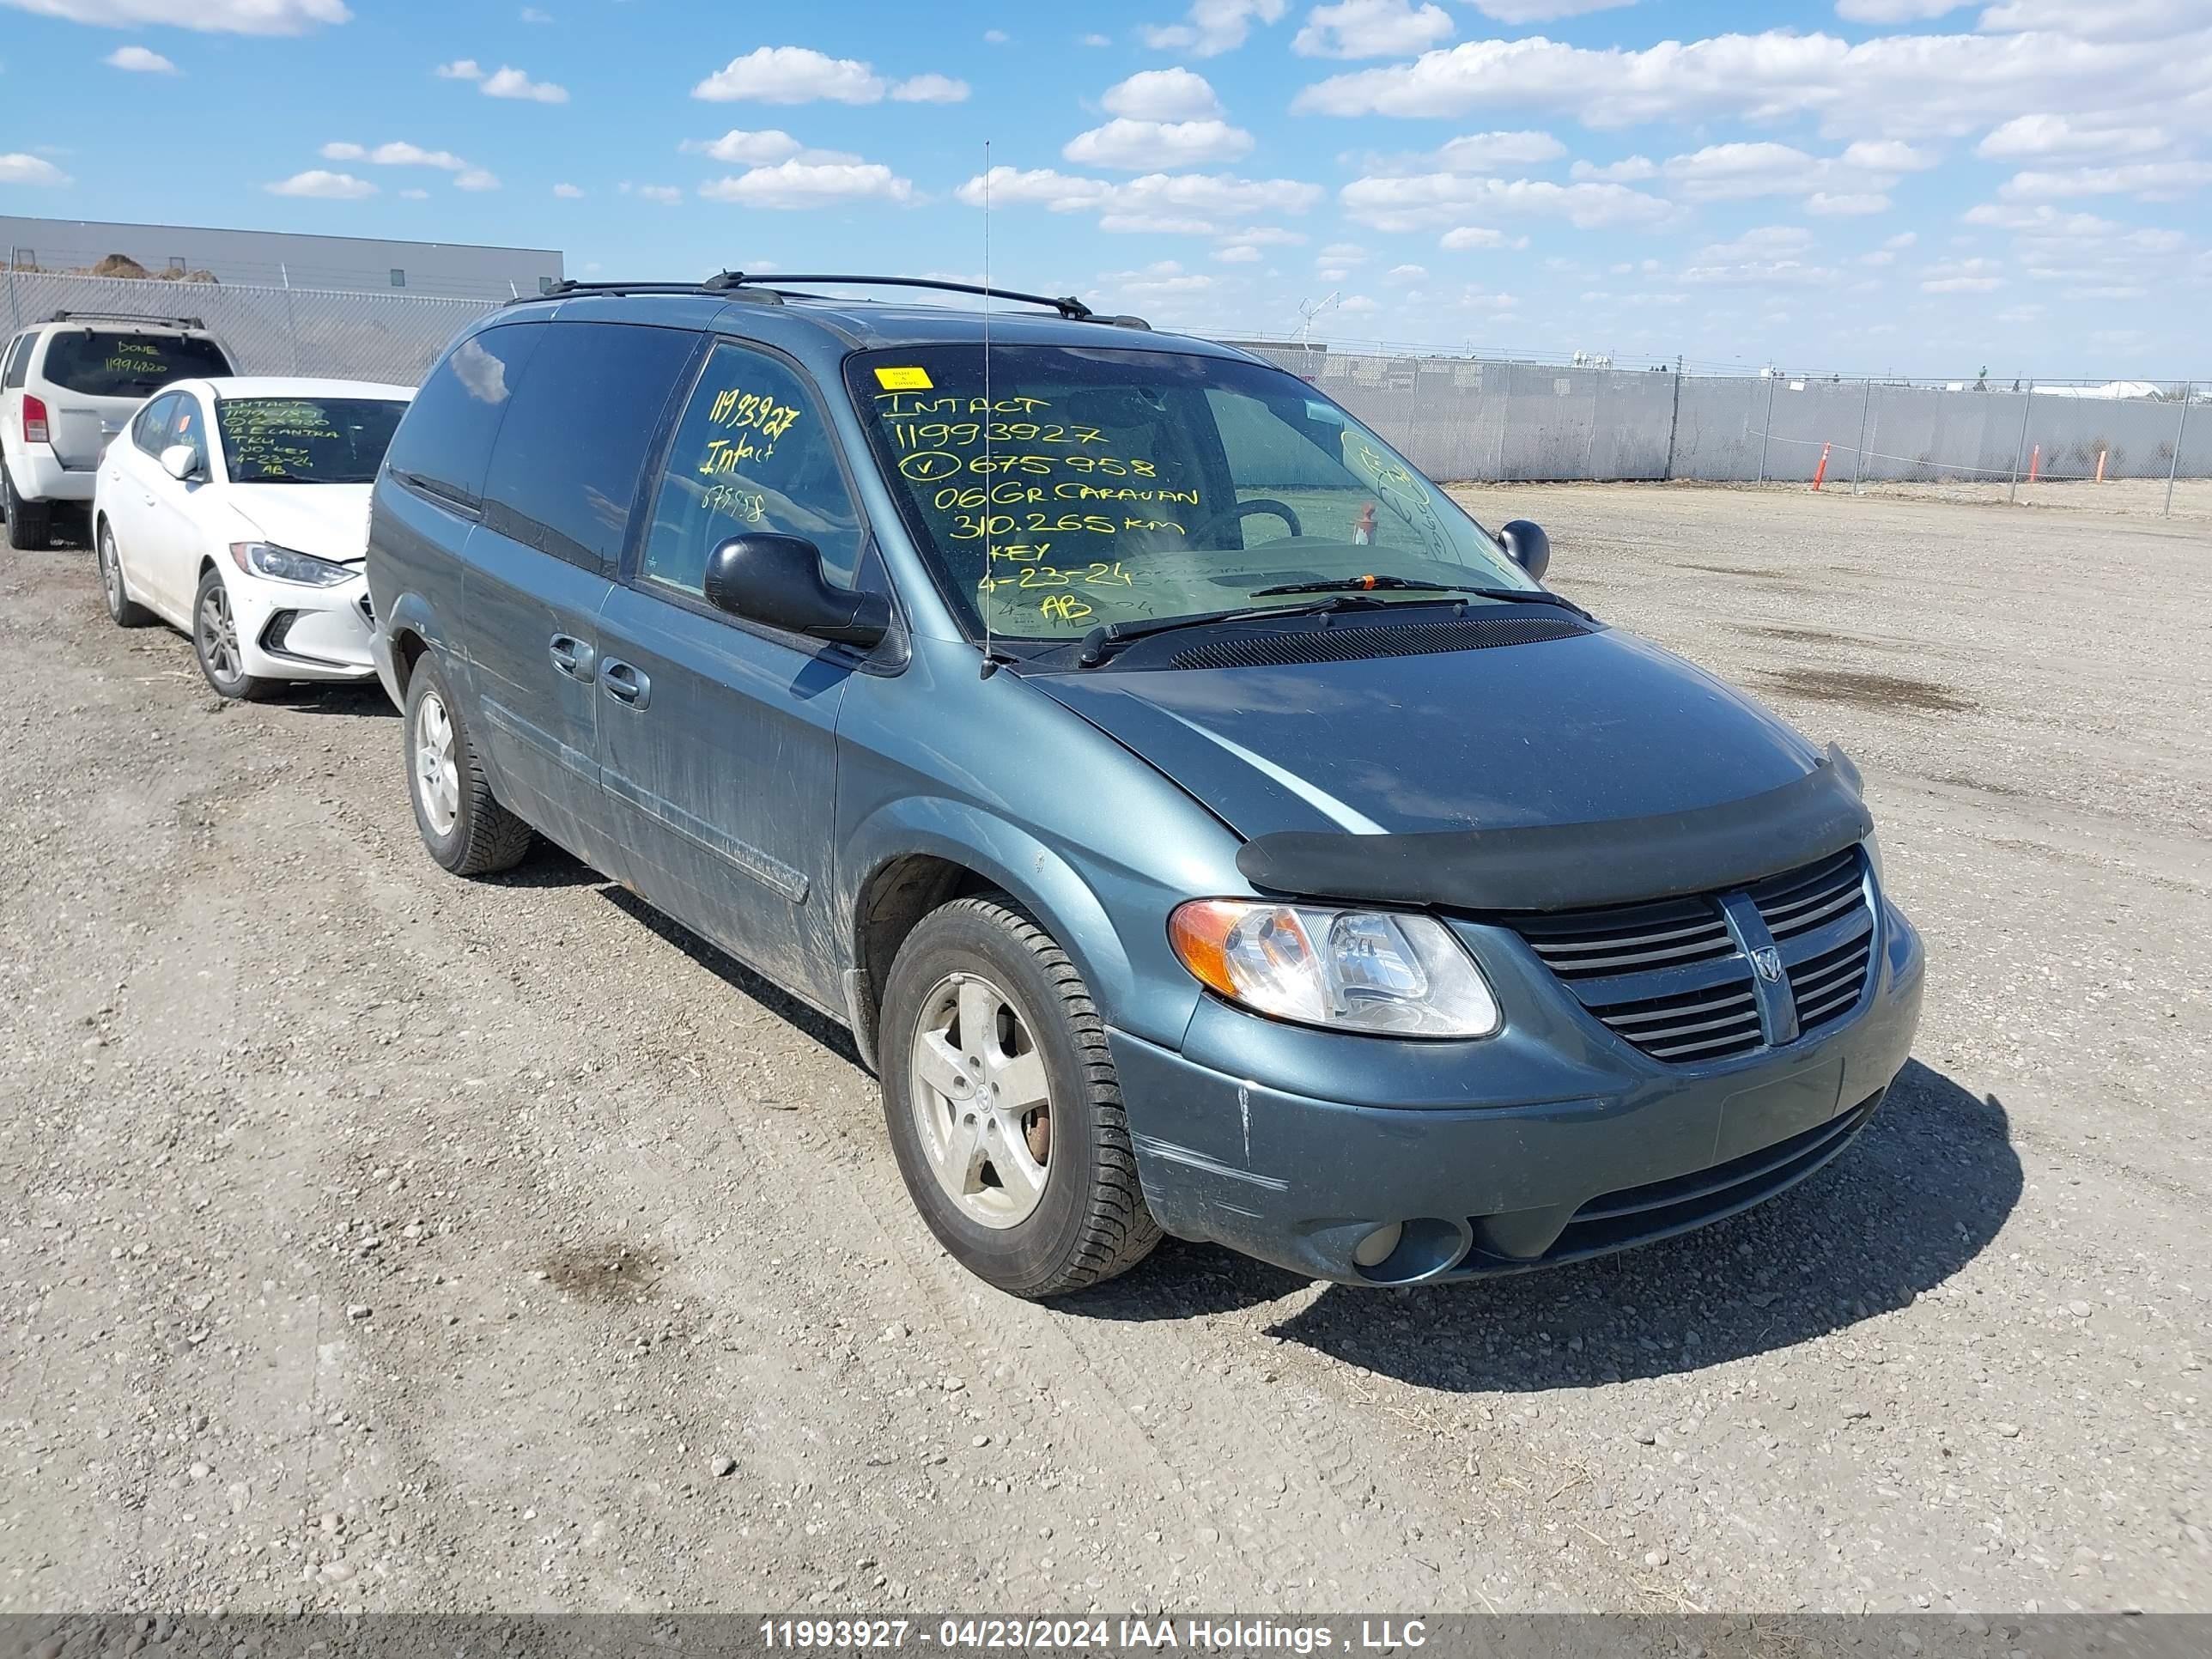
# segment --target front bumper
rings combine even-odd
[[[1351,1283],[1394,1284],[1521,1271],[1650,1242],[1731,1215],[1796,1183],[1838,1153],[1869,1118],[1908,1057],[1921,1006],[1924,957],[1917,932],[1885,900],[1870,988],[1856,1013],[1808,1039],[1717,1066],[1662,1066],[1565,1018],[1479,1043],[1396,1042],[1274,1024],[1211,1000],[1202,1005],[1177,1053],[1116,1030],[1109,1033],[1148,1207],[1169,1233],[1224,1244],[1304,1274]],[[1355,1264],[1352,1251],[1367,1235],[1392,1222],[1405,1227],[1396,1251],[1371,1269]],[[1298,1079],[1314,1093],[1262,1084],[1260,1078]]]
[[[275,680],[356,682],[373,678],[377,671],[371,649],[373,626],[366,605],[366,580],[358,575],[331,588],[315,588],[253,580],[231,580],[231,598],[239,628],[246,673]]]

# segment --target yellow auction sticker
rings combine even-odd
[[[933,384],[925,368],[918,366],[908,367],[878,367],[873,371],[880,386],[887,391],[933,390]]]

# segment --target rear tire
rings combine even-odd
[[[409,682],[404,712],[403,742],[410,798],[420,833],[433,858],[449,872],[465,876],[493,874],[512,868],[528,853],[534,834],[530,825],[495,800],[458,702],[437,659],[427,652],[416,663]]]
[[[112,619],[118,628],[131,629],[144,627],[155,619],[150,612],[129,598],[125,577],[114,542],[111,526],[103,519],[96,531],[96,548],[104,593]]]
[[[48,551],[52,544],[52,504],[26,501],[18,494],[3,462],[0,462],[0,500],[4,500],[9,544],[17,551]]]
[[[1079,1291],[1119,1275],[1149,1254],[1161,1235],[1144,1201],[1103,1022],[1074,965],[1054,939],[1009,896],[991,893],[956,900],[927,916],[904,941],[886,981],[880,1048],[887,1128],[903,1180],[925,1221],[950,1253],[971,1273],[1012,1295],[1041,1299]]]

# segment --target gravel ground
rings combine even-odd
[[[0,557],[0,637],[12,670],[0,842],[0,1609],[2203,1609],[2212,1606],[2202,1354],[2212,1344],[2206,1077],[2212,1069],[2212,545],[2202,524],[1775,492],[1577,487],[1474,492],[1481,514],[1546,522],[1560,589],[1747,686],[1863,764],[1883,825],[1890,884],[1929,938],[1932,981],[1918,1057],[1856,1148],[1788,1197],[1681,1242],[1507,1283],[1381,1294],[1317,1286],[1212,1249],[1169,1244],[1126,1281],[1054,1309],[1004,1299],[947,1265],[908,1205],[848,1039],[572,862],[545,852],[495,884],[448,879],[421,851],[403,790],[398,723],[374,690],[222,707],[171,633],[112,629],[82,550]]]

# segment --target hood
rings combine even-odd
[[[1540,829],[1688,813],[1796,785],[1822,767],[1821,752],[1749,700],[1659,647],[1613,629],[1566,638],[1476,650],[1310,665],[1183,670],[1091,670],[1032,677],[1030,683],[1122,742],[1249,839],[1286,831],[1395,835]]]
[[[226,501],[260,539],[335,562],[359,565],[365,558],[371,484],[253,484],[229,486]]]

